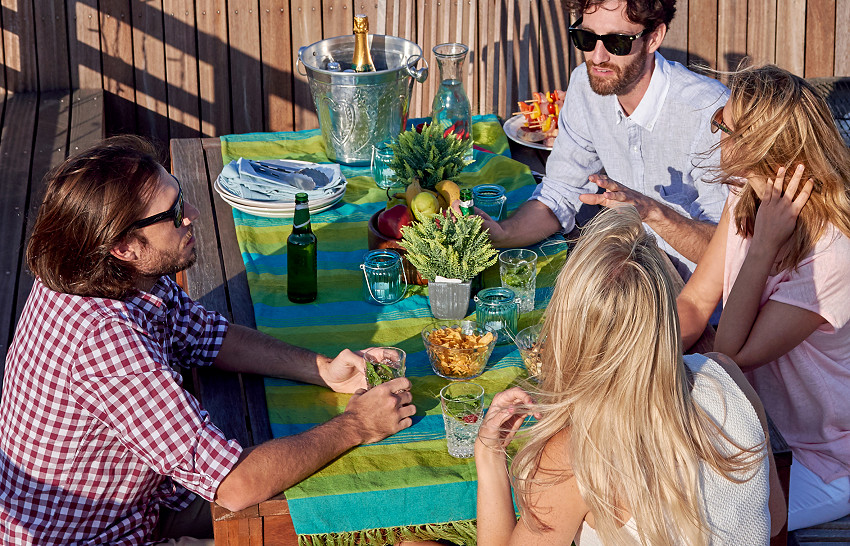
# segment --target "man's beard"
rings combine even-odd
[[[646,48],[642,46],[639,53],[635,57],[632,62],[622,67],[612,64],[604,63],[596,65],[590,60],[586,60],[586,66],[588,73],[590,85],[593,91],[600,95],[623,95],[632,89],[642,76],[647,56]],[[615,74],[616,78],[603,78],[596,76],[591,72],[594,66],[605,69],[611,69]]]
[[[192,248],[190,256],[185,258],[181,256],[180,250],[168,251],[154,250],[149,248],[155,255],[151,257],[148,263],[138,269],[137,273],[145,277],[156,278],[174,274],[187,269],[194,265],[197,259],[197,252],[195,247]],[[146,240],[143,244],[147,246]]]

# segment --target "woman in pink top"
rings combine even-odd
[[[814,88],[804,80],[774,66],[746,69],[731,76],[729,102],[715,114],[712,131],[720,130],[722,181],[732,188],[714,237],[677,301],[685,347],[696,342],[721,297],[724,304],[714,349],[730,356],[744,370],[793,452],[788,523],[791,530],[837,519],[850,513],[850,228],[850,151],[839,135],[827,105]]]

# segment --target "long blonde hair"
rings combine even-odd
[[[530,489],[547,481],[537,473],[544,445],[562,429],[570,429],[569,454],[570,467],[556,481],[574,475],[603,543],[616,543],[624,509],[631,513],[643,542],[655,545],[672,544],[683,538],[689,544],[705,544],[710,535],[701,503],[699,469],[701,462],[737,482],[746,481],[744,475],[761,462],[763,446],[735,446],[729,457],[729,439],[691,398],[689,377],[684,366],[675,290],[653,237],[644,231],[638,212],[631,206],[604,211],[589,224],[560,274],[545,317],[542,379],[537,397],[542,416],[528,433],[528,440],[514,458],[511,471],[521,513],[532,529],[541,526],[530,502]],[[670,536],[673,521],[675,536]]]
[[[803,79],[772,64],[756,68],[744,68],[730,75],[730,98],[727,104],[732,121],[733,133],[723,141],[721,181],[740,188],[740,179],[751,177],[774,178],[779,167],[787,168],[786,185],[798,163],[805,166],[803,181],[811,177],[814,181],[813,191],[798,219],[790,251],[780,259],[779,270],[796,267],[823,235],[829,222],[850,238],[850,151],[843,141],[825,101],[814,87]],[[744,238],[752,235],[760,199],[749,184],[739,190],[740,197],[734,213],[734,221],[738,231]]]

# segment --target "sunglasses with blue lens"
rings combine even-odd
[[[611,34],[599,35],[585,29],[579,28],[584,19],[580,17],[573,25],[569,27],[569,34],[575,47],[580,50],[586,52],[594,51],[597,41],[601,40],[606,50],[613,55],[618,56],[625,56],[631,53],[633,42],[647,33],[649,29],[645,29],[635,35],[617,34]]]

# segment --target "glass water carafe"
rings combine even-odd
[[[440,83],[432,104],[432,122],[438,124],[443,131],[468,137],[469,148],[465,159],[472,160],[471,110],[470,103],[462,84],[462,67],[469,49],[466,45],[459,43],[448,43],[438,45],[433,48],[440,72]]]

